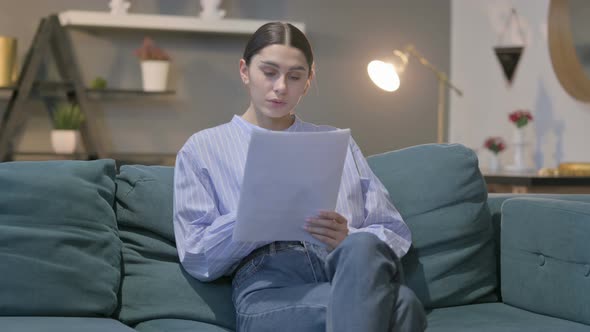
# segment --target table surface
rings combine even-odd
[[[590,186],[590,176],[571,176],[549,175],[540,175],[535,172],[528,172],[524,173],[503,171],[499,172],[489,172],[485,170],[482,170],[485,180],[489,183],[523,186]]]

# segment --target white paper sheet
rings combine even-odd
[[[306,218],[316,216],[320,210],[332,210],[336,208],[337,198],[350,137],[350,129],[342,129],[333,131],[319,132],[284,132],[255,130],[252,135],[249,147],[238,206],[236,223],[234,228],[233,239],[237,241],[307,241],[322,244],[303,229]]]

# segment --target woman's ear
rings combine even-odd
[[[310,86],[312,81],[315,77],[315,65],[312,65],[311,71],[309,76],[306,82],[306,84],[304,88],[304,95],[308,93],[307,92]]]
[[[240,59],[239,66],[240,76],[244,84],[248,85],[249,84],[249,80],[248,65],[247,65],[245,60],[244,59]]]

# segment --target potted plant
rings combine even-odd
[[[166,90],[167,80],[169,69],[169,64],[170,58],[167,53],[155,45],[154,41],[150,37],[145,37],[142,46],[135,51],[136,56],[141,60],[142,79],[143,85],[143,90],[148,91],[162,91]]]
[[[488,137],[484,142],[484,147],[490,151],[492,155],[490,159],[490,163],[488,169],[493,172],[500,170],[500,164],[498,154],[506,149],[506,145],[504,141],[501,137]]]
[[[533,117],[530,111],[523,109],[519,109],[509,113],[509,121],[514,124],[513,144],[514,150],[513,148],[514,154],[513,165],[509,165],[509,170],[519,172],[529,171],[530,170],[527,165],[527,152],[525,151],[528,144],[527,140],[525,137],[525,129],[529,122],[533,121]]]
[[[84,120],[84,117],[78,104],[67,102],[63,102],[58,104],[52,112],[53,126],[54,128],[51,133],[51,142],[55,153],[62,154],[70,154],[74,152],[80,137],[79,132],[80,127]]]

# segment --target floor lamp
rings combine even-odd
[[[439,84],[437,112],[437,143],[443,143],[445,134],[444,117],[446,103],[445,98],[445,88],[447,87],[456,92],[459,96],[463,95],[462,91],[449,81],[448,76],[433,65],[415,49],[413,45],[407,45],[403,51],[397,50],[393,50],[393,58],[381,60],[374,60],[369,63],[367,69],[369,75],[372,81],[380,88],[386,91],[392,92],[398,89],[400,85],[400,78],[408,63],[411,56],[417,58],[420,63],[432,71],[437,77]]]

